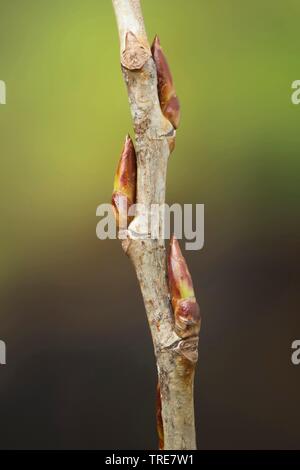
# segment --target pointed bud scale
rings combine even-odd
[[[159,444],[159,450],[164,450],[164,433],[163,429],[162,410],[161,395],[159,382],[157,385],[156,410],[156,417],[157,429]]]
[[[192,280],[185,260],[181,252],[179,244],[174,235],[171,239],[169,256],[168,261],[168,273],[170,294],[174,313],[175,327],[176,332],[180,337],[184,338],[198,335],[200,330],[201,322],[200,311],[199,306],[195,298]]]
[[[128,225],[129,219],[127,213],[131,205],[135,203],[136,197],[136,156],[133,143],[129,135],[127,135],[123,149],[116,172],[114,182],[114,189],[112,197],[112,201],[118,226],[124,228],[124,225]]]
[[[170,288],[172,300],[180,300],[186,298],[194,297],[194,290],[192,280],[187,265],[183,256],[178,242],[175,236],[173,235],[170,242],[169,264],[168,269]]]
[[[125,141],[121,156],[118,165],[115,176],[114,183],[114,192],[119,192],[126,196],[132,203],[135,201],[136,183],[136,158],[134,146],[132,140],[129,135],[127,135]]]
[[[176,130],[179,126],[180,118],[180,105],[175,89],[173,82],[172,76],[166,58],[162,49],[160,43],[158,36],[156,36],[153,42],[151,50],[152,50],[152,55],[157,68],[158,88],[158,92],[161,108],[163,114],[171,123]]]

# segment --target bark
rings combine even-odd
[[[174,327],[174,319],[167,280],[166,253],[163,238],[151,239],[146,222],[151,213],[151,204],[164,204],[165,200],[167,165],[170,152],[170,143],[175,136],[175,130],[169,120],[163,117],[157,91],[157,71],[151,53],[145,29],[139,0],[112,0],[117,20],[120,40],[120,51],[122,70],[128,93],[135,133],[137,165],[137,203],[143,203],[142,209],[138,207],[136,215],[128,228],[127,237],[121,244],[133,263],[141,289],[154,345],[161,398],[164,444],[164,450],[196,449],[193,390],[194,372],[197,357],[198,337],[193,337],[183,339],[176,334]],[[163,216],[161,212],[156,224],[163,224]]]

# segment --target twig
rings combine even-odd
[[[173,237],[169,259],[169,286],[167,280],[166,257],[163,235],[151,240],[148,230],[148,222],[153,204],[163,205],[165,200],[166,177],[168,158],[174,146],[176,131],[179,121],[179,104],[173,85],[172,77],[158,39],[155,39],[151,52],[146,34],[139,0],[112,0],[117,20],[120,40],[120,50],[122,70],[127,87],[135,134],[135,152],[131,139],[127,138],[116,176],[113,199],[118,222],[123,213],[123,208],[137,201],[138,205],[134,219],[130,222],[123,245],[125,251],[133,262],[142,293],[153,340],[158,372],[158,407],[157,412],[160,447],[166,450],[196,449],[193,394],[194,371],[197,358],[198,335],[200,327],[200,319],[193,291],[191,279],[177,241]],[[136,189],[132,183],[135,178],[134,163],[136,151],[137,172]],[[162,228],[164,215],[161,211],[157,223]]]

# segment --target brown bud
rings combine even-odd
[[[171,123],[176,130],[179,126],[180,118],[180,105],[175,89],[170,69],[163,51],[161,47],[159,38],[156,36],[153,42],[151,50],[154,61],[156,65],[157,70],[158,86],[158,92],[161,108],[163,114]]]
[[[201,322],[200,311],[199,306],[195,298],[194,290],[191,276],[184,258],[181,252],[179,244],[174,235],[171,239],[169,256],[168,261],[168,270],[169,286],[175,321],[175,329],[177,334],[182,338],[198,335],[200,330]]]
[[[160,386],[158,382],[157,387],[157,391],[156,410],[156,414],[157,430],[159,442],[159,450],[164,450],[164,433],[163,429],[162,410],[161,397]]]
[[[129,135],[127,135],[121,156],[119,161],[114,180],[114,188],[112,197],[112,201],[118,226],[124,228],[130,221],[127,215],[130,206],[135,203],[136,197],[136,156],[133,143]]]

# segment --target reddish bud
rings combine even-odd
[[[156,414],[157,430],[159,442],[159,450],[164,450],[164,433],[163,429],[162,410],[161,395],[159,382],[157,388],[156,410]]]
[[[161,47],[159,38],[156,36],[153,42],[151,50],[154,61],[156,65],[157,70],[158,86],[158,92],[161,108],[163,114],[171,123],[176,130],[179,126],[180,118],[180,105],[175,89],[171,72],[167,61],[163,51]]]
[[[156,395],[156,422],[158,438],[158,446],[159,450],[164,450],[164,432],[162,416],[161,404],[161,400],[160,387],[158,382],[157,386]]]
[[[170,243],[170,249],[168,261],[168,270],[169,286],[175,321],[175,328],[176,332],[180,337],[185,338],[190,336],[194,336],[199,334],[201,322],[200,311],[199,306],[195,298],[193,285],[191,276],[184,258],[181,252],[179,244],[174,235],[173,236]]]
[[[129,222],[129,218],[127,217],[127,213],[131,205],[135,203],[136,197],[136,175],[137,171],[136,166],[136,156],[133,143],[129,135],[127,135],[123,149],[116,172],[114,182],[114,189],[112,197],[112,205],[113,205],[118,226],[125,226],[119,222],[122,217],[122,221]]]

